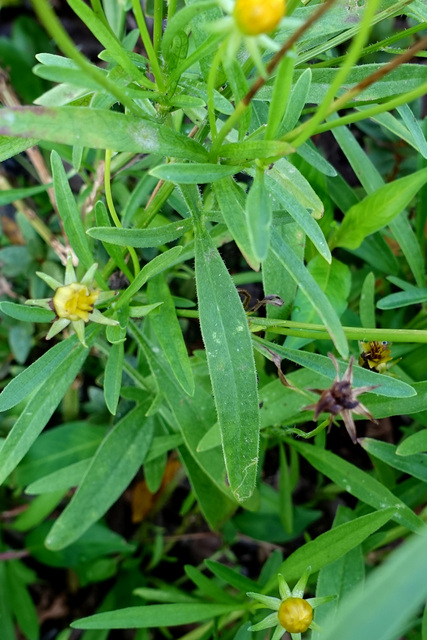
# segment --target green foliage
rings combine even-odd
[[[265,621],[246,592],[276,611],[286,580],[311,593],[316,609],[311,639],[421,640],[427,636],[427,616],[420,611],[426,597],[427,385],[425,366],[427,335],[425,252],[427,149],[423,95],[427,90],[427,69],[414,58],[425,58],[425,8],[421,0],[288,2],[288,13],[272,32],[249,37],[240,31],[231,0],[149,1],[69,0],[74,26],[84,24],[101,53],[91,61],[72,40],[48,0],[32,0],[36,18],[20,15],[0,44],[0,58],[10,77],[0,77],[0,159],[8,161],[0,181],[0,205],[6,208],[0,241],[0,388],[0,504],[5,513],[0,529],[1,638],[37,640],[46,632],[37,617],[44,605],[32,602],[49,566],[65,577],[59,592],[87,587],[90,598],[59,622],[56,640],[71,638],[67,625],[84,630],[82,640],[107,640],[111,629],[134,629],[136,640],[172,635],[166,628],[192,624],[185,640],[248,640]],[[278,548],[259,566],[266,549],[287,543],[286,558]],[[282,630],[275,612],[269,617],[277,640]],[[342,420],[359,444],[353,445],[339,425]],[[361,420],[383,420],[381,431]]]

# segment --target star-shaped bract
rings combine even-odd
[[[46,337],[47,341],[71,324],[81,343],[85,346],[85,323],[91,321],[101,324],[113,326],[119,324],[116,320],[104,316],[99,310],[94,308],[94,304],[104,302],[115,295],[110,291],[103,292],[93,287],[94,277],[98,266],[95,262],[78,283],[70,255],[66,263],[64,283],[59,282],[54,278],[42,272],[37,272],[38,276],[50,287],[55,291],[53,298],[27,300],[26,305],[39,306],[55,311],[57,318],[53,323]]]
[[[347,368],[341,380],[339,376],[339,369],[337,361],[333,354],[329,353],[328,355],[331,359],[337,372],[335,379],[331,387],[325,390],[317,389],[311,389],[309,390],[320,395],[320,399],[317,403],[304,407],[305,410],[315,410],[314,419],[315,421],[322,412],[330,413],[330,419],[329,426],[337,415],[341,415],[347,431],[355,445],[357,442],[357,438],[356,429],[352,413],[364,416],[376,423],[376,421],[366,407],[357,399],[359,395],[372,390],[378,387],[378,385],[363,386],[355,389],[352,388],[353,374],[353,365],[354,359],[352,355]]]
[[[250,627],[249,631],[258,631],[276,626],[271,640],[279,640],[286,631],[290,633],[292,640],[301,640],[301,634],[308,629],[321,629],[313,620],[313,609],[335,598],[336,596],[317,597],[305,599],[303,597],[310,571],[309,567],[291,591],[284,577],[279,572],[278,577],[280,599],[253,592],[246,593],[248,596],[256,600],[266,607],[274,610],[274,613],[270,614],[260,622]]]

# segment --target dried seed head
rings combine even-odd
[[[339,378],[339,371],[338,364],[333,354],[329,353],[331,359],[337,372],[336,377],[330,388],[325,390],[315,389],[309,389],[321,396],[317,403],[305,407],[306,410],[315,410],[314,419],[316,421],[321,413],[330,413],[330,424],[332,424],[334,417],[340,414],[353,443],[357,443],[356,429],[352,413],[364,416],[372,421],[376,422],[371,414],[365,406],[357,399],[360,394],[376,389],[378,385],[360,387],[355,389],[352,388],[353,374],[353,365],[354,359],[352,355],[347,368],[342,379]]]

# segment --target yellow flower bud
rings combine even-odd
[[[71,321],[77,321],[81,319],[88,323],[90,313],[92,313],[94,304],[98,298],[99,290],[89,290],[86,285],[76,282],[56,289],[53,299],[53,305],[58,317],[67,319]]]
[[[298,633],[305,632],[309,627],[312,622],[313,614],[313,610],[310,604],[304,599],[296,597],[290,597],[282,601],[278,611],[278,618],[281,625],[285,630],[291,633]]]
[[[239,28],[244,35],[254,36],[262,34],[267,34],[274,30],[282,19],[285,13],[286,4],[286,0],[236,0],[233,13],[236,22]]]

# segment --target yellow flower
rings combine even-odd
[[[281,602],[278,612],[278,618],[281,626],[289,632],[296,633],[305,632],[311,625],[313,617],[313,609],[307,600],[301,598],[289,597]]]
[[[234,18],[242,33],[249,36],[254,36],[262,34],[269,34],[276,28],[284,16],[285,12],[286,4],[285,0],[236,0],[233,11]]]
[[[53,305],[57,315],[60,318],[65,318],[71,321],[77,321],[80,319],[87,323],[89,319],[89,313],[93,313],[93,307],[99,295],[100,290],[89,290],[87,286],[81,283],[73,283],[68,285],[60,287],[57,289],[53,298]]]
[[[264,606],[271,609],[275,610],[275,613],[270,614],[260,622],[249,628],[250,631],[257,631],[277,626],[270,640],[279,640],[286,631],[290,633],[292,640],[301,640],[301,634],[309,629],[313,629],[320,630],[319,626],[313,621],[313,609],[335,598],[337,596],[314,597],[316,598],[303,599],[304,590],[310,573],[310,568],[309,566],[292,591],[282,575],[278,573],[280,599],[257,593],[251,592],[247,593],[248,596],[256,600]]]
[[[266,71],[263,60],[264,50],[276,52],[280,49],[280,45],[268,35],[278,27],[286,24],[291,27],[299,26],[301,22],[293,17],[285,18],[286,0],[218,0],[218,3],[227,16],[208,24],[207,29],[221,34],[227,39],[223,55],[230,60],[235,59],[242,42],[249,53],[258,71],[262,76],[266,76]]]
[[[85,323],[91,321],[101,324],[115,326],[119,322],[103,315],[94,305],[98,303],[104,302],[114,296],[114,292],[108,291],[102,292],[98,289],[93,288],[93,281],[98,265],[94,263],[78,283],[72,263],[71,255],[69,256],[66,264],[64,284],[41,272],[37,272],[38,276],[55,291],[53,298],[30,300],[26,300],[27,305],[40,306],[55,311],[57,318],[53,323],[46,337],[47,341],[64,329],[71,323],[81,343],[85,346]]]
[[[382,373],[392,366],[392,364],[388,364],[392,359],[390,347],[391,343],[384,341],[375,341],[365,342],[361,341],[360,344],[362,351],[359,358],[359,364],[364,368]]]

